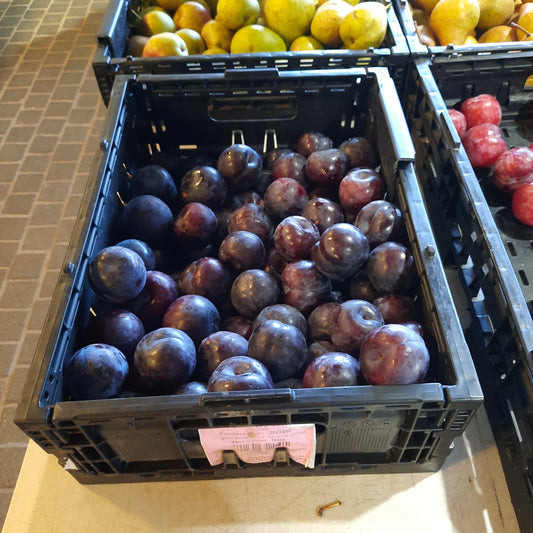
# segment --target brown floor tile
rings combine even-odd
[[[20,445],[21,446],[0,447],[0,464],[2,464],[2,476],[0,476],[0,488],[14,488],[26,450],[26,446]]]
[[[8,276],[11,279],[38,279],[41,275],[46,259],[46,254],[42,252],[33,252],[20,252],[14,257]]]

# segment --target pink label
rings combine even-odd
[[[260,463],[272,461],[276,448],[286,448],[291,459],[309,468],[314,468],[316,445],[315,424],[293,424],[291,425],[249,426],[242,427],[210,428],[199,429],[200,440],[207,457],[212,466],[223,463],[223,451],[233,450],[242,461],[248,463]]]

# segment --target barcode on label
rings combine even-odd
[[[239,451],[244,452],[248,451],[259,452],[271,451],[277,448],[287,448],[290,446],[290,442],[286,441],[279,442],[251,443],[236,444],[234,447],[234,451],[239,452]]]

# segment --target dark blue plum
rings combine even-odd
[[[248,355],[264,364],[269,371],[275,383],[295,376],[302,366],[307,357],[307,344],[306,339],[302,332],[296,327],[277,320],[266,320],[254,329],[249,340]]]
[[[134,366],[141,387],[147,392],[153,394],[171,394],[182,385],[188,381],[196,366],[196,348],[193,341],[185,332],[175,328],[163,327],[146,334],[139,343],[134,353]]]
[[[136,297],[141,291],[145,285],[147,272],[144,262],[138,254],[127,248],[120,246],[110,246],[99,251],[90,263],[88,269],[88,276],[90,284],[99,298],[114,303],[124,303]]]
[[[146,243],[140,240],[136,239],[127,239],[117,243],[117,246],[122,246],[127,248],[139,254],[143,260],[145,264],[147,270],[151,270],[155,269],[156,263],[156,257],[154,252],[150,246]]]
[[[174,220],[173,214],[170,208],[164,201],[157,197],[152,195],[142,195],[134,198],[125,205],[119,219],[119,225],[124,239],[137,239],[145,242],[154,249],[160,249],[164,247],[172,231]]]
[[[178,193],[175,183],[171,175],[166,169],[159,165],[152,164],[146,165],[135,170],[130,180],[130,197],[134,197],[144,195],[152,195],[158,197],[166,203],[170,204],[176,200]]]
[[[113,346],[101,343],[87,345],[75,352],[65,368],[64,374],[66,387],[73,400],[89,400],[106,399],[116,396],[121,392],[129,370],[128,364],[125,355],[118,349]]]

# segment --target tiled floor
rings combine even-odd
[[[0,0],[0,414],[0,527],[3,523],[27,444],[26,436],[11,422],[47,311],[53,289],[77,213],[102,125],[104,109],[91,64],[96,45],[96,35],[109,0]]]

